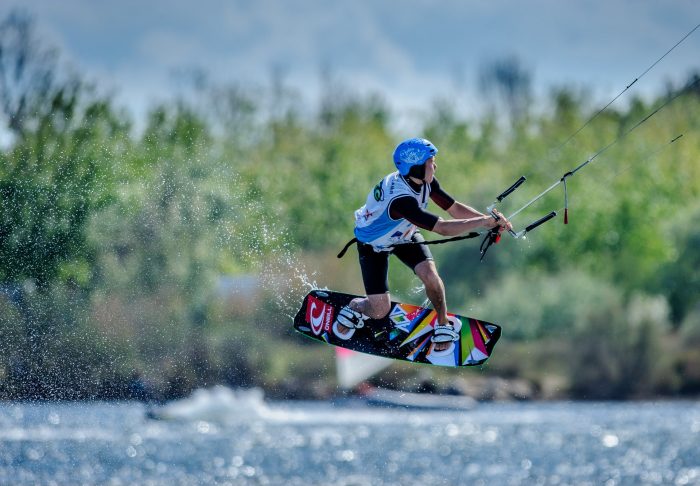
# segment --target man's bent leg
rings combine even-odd
[[[391,304],[390,293],[383,293],[381,294],[371,294],[366,296],[366,297],[353,299],[349,305],[352,309],[357,311],[373,319],[379,319],[385,317],[390,311]]]
[[[438,325],[451,325],[448,319],[444,284],[438,273],[433,260],[427,260],[417,264],[414,270],[416,274],[422,281],[426,289],[426,293],[434,308],[437,314]],[[434,342],[434,348],[436,352],[445,351],[451,346],[451,342]]]
[[[363,315],[373,319],[379,319],[385,317],[390,311],[391,304],[389,292],[381,294],[371,294],[365,297],[353,299],[347,306],[353,311],[361,313],[355,317],[358,319]],[[343,310],[340,311],[339,317],[334,326],[334,331],[338,337],[345,339],[349,339],[351,335],[352,327],[362,327],[360,326],[355,326],[343,319]],[[353,316],[344,316],[348,318]]]
[[[427,296],[433,305],[438,317],[438,323],[443,324],[448,324],[445,290],[443,282],[438,273],[433,260],[427,260],[418,264],[415,268],[415,272],[425,286]]]
[[[389,252],[377,252],[369,245],[358,242],[358,255],[365,289],[366,297],[353,299],[348,306],[350,310],[373,319],[379,319],[385,317],[391,310],[391,301],[388,289],[388,278]],[[345,339],[349,337],[351,328],[339,321],[334,330]]]

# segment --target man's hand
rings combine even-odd
[[[488,227],[490,229],[495,227],[500,226],[499,233],[505,230],[509,231],[512,230],[512,225],[499,211],[494,209],[491,216],[495,216],[490,219],[490,223]]]

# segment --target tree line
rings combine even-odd
[[[312,111],[301,104],[295,90],[280,79],[265,87],[213,83],[202,76],[186,93],[153,107],[139,131],[128,113],[98,87],[61,64],[58,53],[40,40],[29,17],[14,12],[0,24],[0,116],[9,142],[0,155],[0,397],[56,399],[148,397],[174,398],[206,385],[261,386],[280,396],[307,396],[333,390],[333,350],[311,344],[290,333],[290,319],[311,284],[361,293],[361,283],[352,252],[339,262],[334,255],[352,234],[352,214],[375,183],[392,168],[390,154],[400,137],[393,128],[394,114],[379,94],[361,95],[330,82]],[[459,112],[449,98],[434,100],[417,135],[426,136],[440,148],[438,178],[452,196],[482,209],[523,173],[529,181],[502,205],[505,214],[624,132],[671,96],[679,97],[569,182],[570,224],[549,222],[523,242],[504,238],[481,264],[474,241],[432,247],[447,287],[450,310],[500,323],[505,333],[488,365],[476,374],[529,380],[544,397],[616,398],[697,393],[700,388],[700,175],[699,156],[700,94],[695,73],[679,86],[669,85],[652,100],[632,97],[626,106],[608,109],[569,143],[558,147],[599,108],[584,88],[555,87],[545,100],[534,101],[527,72],[513,59],[483,73],[481,81],[491,108],[477,120]],[[411,273],[395,265],[390,276],[396,298],[419,303],[425,298]],[[563,205],[563,194],[554,191],[515,221],[518,226]],[[400,369],[382,379],[412,377],[414,369]],[[441,370],[437,377],[464,378],[465,374]]]

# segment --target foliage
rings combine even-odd
[[[554,336],[565,339],[571,334],[580,320],[585,319],[593,312],[611,305],[611,301],[619,299],[618,291],[608,283],[572,268],[558,274],[546,274],[531,272],[527,274],[514,273],[506,276],[495,286],[490,287],[483,298],[473,303],[473,310],[469,311],[477,316],[487,316],[495,322],[508,323],[507,331],[509,339],[524,340],[533,340]]]
[[[681,217],[689,223],[683,226],[679,225],[679,229],[674,238],[677,242],[674,249],[673,259],[665,265],[659,274],[660,286],[668,294],[676,322],[681,322],[692,310],[700,305],[700,232],[699,228],[700,220],[700,212],[696,212],[694,216],[689,219],[685,214]]]
[[[353,213],[376,182],[392,169],[390,155],[399,138],[392,129],[396,120],[380,96],[358,94],[329,82],[316,110],[301,107],[294,90],[277,78],[270,88],[199,83],[193,92],[151,109],[143,129],[135,132],[129,115],[75,74],[69,74],[32,33],[30,20],[14,16],[0,26],[0,73],[13,69],[13,60],[26,56],[26,69],[14,74],[27,81],[0,87],[3,128],[12,134],[12,144],[0,152],[0,347],[0,396],[71,398],[95,396],[128,396],[135,381],[150,386],[153,396],[171,397],[214,382],[275,387],[298,394],[304,383],[332,381],[331,355],[289,336],[289,319],[310,280],[355,293],[362,288],[352,252],[340,263],[333,256],[352,235]],[[563,226],[559,217],[520,242],[505,237],[480,264],[475,240],[432,248],[446,284],[451,309],[504,324],[504,339],[519,359],[502,359],[500,373],[537,381],[549,373],[562,375],[574,396],[616,398],[697,390],[700,379],[689,372],[699,360],[696,352],[699,256],[697,202],[700,191],[700,143],[691,135],[700,129],[700,102],[695,85],[569,180],[570,225]],[[457,111],[449,99],[437,100],[418,133],[431,138],[440,148],[438,176],[447,192],[475,208],[483,208],[523,173],[529,182],[500,205],[506,215],[619,136],[683,87],[673,87],[654,100],[632,99],[628,107],[607,110],[571,140],[569,136],[598,110],[587,93],[556,87],[541,112],[533,110],[528,73],[514,60],[492,67],[494,105],[508,111],[508,125],[494,111],[477,120]],[[518,228],[564,204],[558,189],[513,220]],[[402,298],[423,302],[410,271],[392,267],[391,285]],[[521,360],[536,349],[552,350],[537,369]]]
[[[581,316],[573,337],[575,351],[570,362],[570,384],[573,395],[593,399],[619,399],[649,396],[654,392],[673,392],[678,379],[674,371],[673,349],[667,337],[670,332],[668,317],[668,306],[663,298],[637,296],[625,304],[621,302],[610,302],[599,307],[592,314]]]

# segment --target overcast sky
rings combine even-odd
[[[487,61],[515,55],[531,73],[534,86],[540,93],[554,85],[588,86],[604,102],[619,92],[700,22],[700,0],[649,1],[641,0],[442,0],[353,0],[118,0],[5,0],[0,8],[1,17],[17,6],[35,17],[39,35],[60,49],[65,59],[76,65],[83,74],[118,94],[118,100],[138,112],[174,89],[173,72],[185,68],[200,68],[215,80],[268,84],[273,68],[285,73],[286,82],[301,92],[309,103],[317,101],[322,66],[329,67],[334,77],[361,93],[380,92],[395,112],[430,106],[430,101],[443,94],[457,95],[465,107],[478,104],[477,72]],[[639,94],[659,92],[668,80],[679,82],[700,66],[700,28],[633,88]]]

